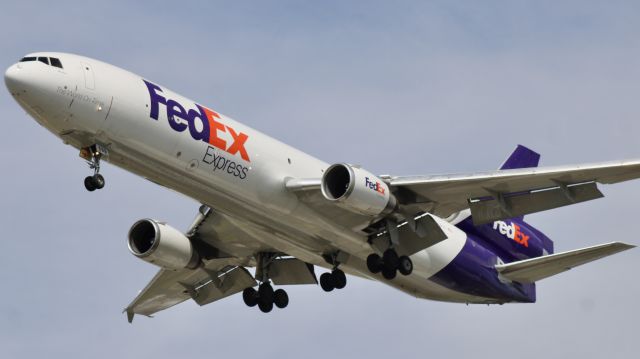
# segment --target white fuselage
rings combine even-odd
[[[200,111],[196,103],[157,84],[145,81],[139,76],[103,62],[79,56],[60,53],[40,54],[59,57],[64,65],[64,70],[36,61],[15,64],[6,71],[5,80],[12,94],[22,107],[42,125],[70,145],[81,148],[97,143],[109,149],[109,162],[208,205],[241,228],[252,240],[252,245],[230,239],[216,244],[224,250],[235,253],[245,251],[250,254],[265,248],[272,248],[310,263],[330,268],[321,254],[337,249],[349,255],[348,260],[340,266],[348,273],[374,279],[382,278],[368,273],[364,260],[372,251],[365,234],[356,229],[367,225],[368,220],[363,217],[361,223],[350,227],[336,219],[320,214],[284,187],[288,178],[319,178],[330,165],[203,106],[211,119],[187,115]],[[400,276],[386,283],[418,297],[457,302],[482,302],[484,299],[455,292],[428,280],[445,266],[461,251],[467,237],[461,230],[442,242],[412,256],[414,271],[409,277]],[[207,121],[210,133],[205,140],[198,139],[206,126],[202,121]],[[153,93],[165,100],[153,101]],[[157,86],[153,91],[149,84]]]

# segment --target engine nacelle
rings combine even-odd
[[[397,206],[397,200],[390,192],[388,185],[378,177],[363,169],[346,164],[334,164],[327,169],[322,178],[321,189],[322,193],[327,200],[335,202],[342,207],[355,212],[371,216],[376,216],[391,213]]]
[[[137,257],[158,266],[166,269],[177,270],[187,268],[194,269],[198,267],[200,263],[200,257],[193,247],[190,240],[182,233],[176,229],[166,224],[150,219],[142,219],[134,224],[129,231],[128,240],[128,246],[131,253]]]

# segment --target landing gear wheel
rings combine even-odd
[[[268,313],[272,310],[274,305],[273,301],[267,301],[262,298],[259,298],[258,302],[258,306],[261,312],[262,311],[264,313]]]
[[[282,309],[288,306],[289,300],[288,295],[285,290],[281,289],[277,289],[274,293],[274,303],[277,307]]]
[[[84,181],[85,188],[89,191],[93,191],[97,189],[102,189],[105,185],[105,181],[104,177],[100,173],[100,163],[102,158],[108,155],[108,151],[105,147],[98,144],[94,144],[90,146],[82,148],[80,151],[80,156],[86,160],[90,168],[94,172],[93,176],[86,177]]]
[[[335,269],[331,274],[333,284],[336,289],[342,289],[346,286],[347,280],[345,273],[341,270],[339,269]]]
[[[105,180],[103,176],[100,174],[95,174],[95,175],[91,177],[94,185],[96,189],[100,189],[104,188],[105,184]]]
[[[413,264],[411,260],[408,256],[400,256],[398,260],[398,270],[402,275],[407,276],[411,274],[413,269]]]
[[[382,270],[383,266],[383,260],[378,254],[375,253],[371,254],[367,257],[367,267],[371,273],[376,274],[380,272]]]
[[[243,290],[243,299],[246,305],[250,307],[253,307],[258,304],[258,293],[254,288],[250,287]]]
[[[394,269],[398,268],[398,260],[399,262],[398,256],[395,250],[392,249],[388,249],[383,253],[383,257],[382,257],[384,265],[385,268],[391,270],[389,269]]]
[[[391,269],[385,267],[382,271],[382,274],[385,279],[390,280],[394,279],[396,277],[397,273],[396,269],[395,268]]]
[[[268,283],[263,283],[259,286],[258,293],[259,302],[268,302],[273,303],[274,296],[274,292],[273,288],[270,283],[266,282]]]
[[[330,273],[323,273],[320,277],[320,284],[322,288],[325,292],[331,292],[335,287],[332,274]]]
[[[86,190],[91,192],[97,189],[94,183],[93,178],[92,176],[89,176],[84,179],[84,185],[86,189]]]

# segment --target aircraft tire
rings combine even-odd
[[[389,272],[392,268],[394,270],[399,267],[398,266],[398,260],[399,262],[398,256],[395,250],[391,249],[387,249],[383,254],[383,258],[384,268],[389,270]]]
[[[287,307],[289,302],[289,298],[288,295],[285,290],[281,289],[277,289],[274,293],[274,303],[278,308],[283,309]]]
[[[245,304],[250,307],[253,307],[258,304],[258,293],[254,288],[250,287],[243,290],[243,299]]]
[[[335,287],[333,282],[333,278],[331,274],[331,273],[326,272],[328,273],[323,273],[320,277],[320,285],[325,292],[331,292]]]
[[[413,264],[411,260],[408,256],[400,256],[398,260],[398,270],[402,275],[407,276],[411,274],[413,269]]]
[[[274,304],[273,300],[271,300],[269,301],[262,298],[259,298],[258,302],[258,306],[261,312],[262,311],[264,313],[269,313],[273,308]]]
[[[346,286],[347,282],[347,279],[345,274],[342,270],[338,269],[336,269],[331,273],[332,279],[333,284],[336,289],[342,289]]]
[[[378,254],[374,253],[370,254],[367,258],[367,267],[370,272],[374,274],[380,273],[383,267],[383,260]]]
[[[93,183],[96,189],[100,189],[104,188],[105,184],[105,180],[103,176],[99,174],[95,174],[92,178]]]
[[[262,302],[269,302],[273,303],[274,296],[274,292],[273,288],[270,283],[266,282],[267,283],[263,283],[259,286],[258,293],[258,297],[259,303]]]
[[[394,279],[396,277],[397,273],[396,268],[392,269],[385,268],[382,270],[382,274],[385,279],[390,280]]]
[[[84,185],[87,191],[91,192],[95,190],[96,190],[96,188],[92,176],[89,176],[84,179]]]

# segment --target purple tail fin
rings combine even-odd
[[[507,159],[500,168],[500,170],[537,167],[540,159],[540,154],[539,154],[524,146],[518,145],[514,151]]]

